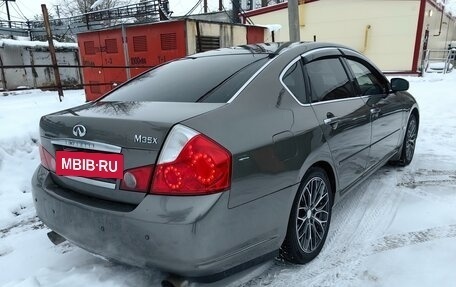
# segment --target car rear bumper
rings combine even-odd
[[[277,250],[283,240],[288,219],[288,211],[281,215],[274,212],[279,209],[286,203],[291,192],[287,189],[268,197],[266,204],[275,204],[278,209],[266,211],[262,206],[254,208],[248,204],[234,209],[228,209],[229,192],[205,196],[191,197],[176,197],[147,195],[139,205],[122,209],[118,204],[86,197],[61,188],[53,183],[48,171],[40,166],[36,171],[32,180],[32,191],[38,216],[48,227],[80,247],[93,253],[131,265],[143,267],[156,267],[175,274],[191,277],[201,277],[222,273],[241,264]]]

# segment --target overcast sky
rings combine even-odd
[[[55,7],[59,2],[59,0],[17,0],[14,2],[9,2],[10,12],[11,16],[11,20],[15,20],[19,21],[24,20],[24,16],[30,19],[32,19],[35,14],[41,14],[41,4],[46,4],[49,11],[54,11]],[[169,0],[170,4],[170,9],[174,11],[174,15],[183,15],[194,6],[197,2],[197,0]],[[6,8],[2,0],[0,0],[0,19],[7,20]],[[216,11],[218,7],[218,0],[208,0],[209,11]],[[230,0],[224,0],[224,4],[228,10],[230,6]],[[196,13],[202,11],[202,5],[195,10]]]

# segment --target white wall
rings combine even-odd
[[[227,24],[215,23],[199,22],[200,28],[200,36],[211,36],[220,37],[220,47],[229,47],[246,44],[247,38],[247,30],[245,26]],[[196,34],[197,36],[196,21],[187,21],[186,27],[187,37],[187,54],[190,55],[196,53]]]
[[[411,71],[419,10],[419,0],[322,0],[300,5],[301,41],[313,41],[314,34],[319,42],[333,42],[346,45],[362,52],[379,66],[383,71]],[[282,29],[275,33],[275,41],[285,41],[289,40],[287,9],[282,9],[277,11],[250,17],[255,24],[282,24]],[[366,42],[366,29],[369,25],[367,37]]]
[[[16,89],[20,87],[37,88],[49,86],[55,86],[54,72],[52,67],[47,67],[41,68],[37,67],[33,68],[28,67],[26,68],[5,68],[4,71],[6,83],[6,89]],[[4,66],[39,65],[52,65],[49,52],[41,49],[36,49],[28,47],[14,46],[6,45],[0,48],[0,55]],[[63,85],[68,85],[81,84],[81,76],[78,68],[60,68],[60,74]],[[59,51],[56,53],[58,65],[79,65],[77,49],[70,51]],[[0,88],[4,88],[4,80],[1,72],[0,75]]]

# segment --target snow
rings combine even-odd
[[[397,167],[385,166],[347,195],[334,209],[329,235],[321,254],[312,262],[303,266],[291,265],[277,260],[268,262],[253,270],[228,278],[220,286],[311,286],[358,287],[399,286],[403,287],[428,286],[451,287],[456,280],[455,266],[456,240],[456,126],[454,111],[456,104],[456,71],[448,74],[428,74],[423,78],[407,77],[410,83],[410,92],[417,98],[421,113],[417,146],[414,161],[407,167]],[[167,275],[156,270],[143,270],[106,261],[66,242],[56,247],[46,237],[48,229],[36,218],[30,192],[30,178],[39,161],[37,146],[39,119],[41,115],[84,103],[84,91],[66,91],[64,101],[60,103],[56,92],[44,92],[36,90],[0,93],[0,286],[14,287],[57,286],[156,286]]]
[[[105,0],[98,0],[96,1],[92,4],[90,8],[91,10],[96,8],[102,4]]]
[[[281,28],[282,30],[282,25],[278,24],[273,24],[259,25],[255,24],[255,26],[264,27],[268,29],[268,30],[272,32],[276,32],[280,30]]]
[[[33,41],[22,39],[0,39],[0,47],[9,46],[31,47],[48,47],[48,42],[46,41]],[[70,48],[77,49],[78,47],[77,43],[73,43],[59,42],[55,40],[53,42],[55,47],[58,48]]]
[[[445,11],[449,13],[453,16],[456,16],[456,0],[437,0],[437,3],[440,4],[444,4],[445,6]]]

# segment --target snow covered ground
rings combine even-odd
[[[231,282],[230,286],[357,286],[361,287],[388,286],[455,286],[456,278],[456,160],[456,72],[445,75],[437,74],[419,78],[408,78],[411,84],[410,92],[418,99],[421,110],[421,121],[415,157],[411,165],[404,168],[385,166],[353,191],[335,207],[328,240],[321,254],[312,262],[304,266],[295,266],[278,261],[270,262],[243,276],[242,280],[235,276],[217,285],[226,286]],[[48,230],[36,217],[30,192],[30,178],[39,161],[37,146],[39,117],[44,114],[79,104],[84,102],[83,91],[67,91],[64,103],[59,103],[56,93],[31,90],[0,95],[0,286],[17,287],[58,286],[136,286],[156,286],[167,275],[155,270],[144,270],[108,262],[92,255],[68,243],[53,246],[46,237]]]

